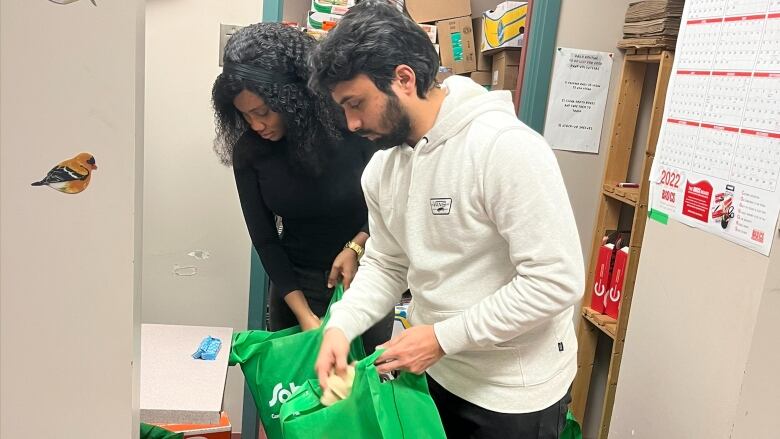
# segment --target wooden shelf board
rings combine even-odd
[[[613,318],[604,314],[601,314],[589,307],[583,307],[582,316],[591,323],[614,340],[615,338],[617,321]]]
[[[640,196],[640,188],[621,188],[617,187],[613,184],[603,184],[603,194],[629,205],[636,207]]]
[[[636,52],[632,53],[626,53],[625,59],[628,61],[650,63],[660,63],[663,56],[662,49],[658,48],[647,50],[649,49],[636,49]]]

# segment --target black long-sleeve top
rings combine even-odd
[[[371,143],[354,134],[347,133],[330,155],[320,177],[311,177],[292,172],[286,153],[287,145],[286,137],[276,142],[268,141],[248,130],[235,145],[233,159],[234,173],[242,210],[252,242],[272,282],[286,293],[300,289],[292,266],[328,270],[346,243],[362,230],[367,232],[367,210],[360,182],[361,175],[375,149]],[[282,216],[284,229],[282,236],[278,235],[274,215]]]

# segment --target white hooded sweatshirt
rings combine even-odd
[[[385,316],[408,286],[413,297],[407,318],[412,325],[432,325],[445,356],[428,370],[431,377],[453,394],[489,410],[506,413],[526,413],[546,409],[564,396],[576,373],[577,343],[572,321],[574,306],[579,303],[584,287],[584,269],[577,229],[564,183],[555,156],[543,138],[516,118],[509,91],[488,92],[468,78],[453,76],[443,82],[447,94],[433,127],[413,148],[406,144],[376,153],[363,173],[362,183],[369,211],[370,236],[361,266],[344,299],[333,306],[328,328],[340,328],[350,341]]]

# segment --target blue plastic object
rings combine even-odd
[[[206,336],[202,341],[196,352],[191,356],[195,359],[210,360],[215,360],[221,348],[222,343],[220,339],[209,336]]]

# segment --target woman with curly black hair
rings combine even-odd
[[[319,319],[325,312],[337,280],[342,280],[347,288],[354,275],[367,238],[367,210],[360,183],[363,169],[375,150],[371,143],[343,129],[343,113],[328,99],[311,91],[306,85],[310,74],[305,57],[315,41],[299,30],[276,23],[260,23],[243,28],[230,38],[225,49],[223,70],[214,83],[212,96],[217,126],[215,150],[224,164],[233,166],[240,202],[251,239],[270,278],[270,329],[274,331],[300,324],[303,330],[319,327]],[[363,336],[368,351],[389,339],[392,328],[392,313]],[[275,217],[282,217],[283,229],[280,236],[277,230]]]

